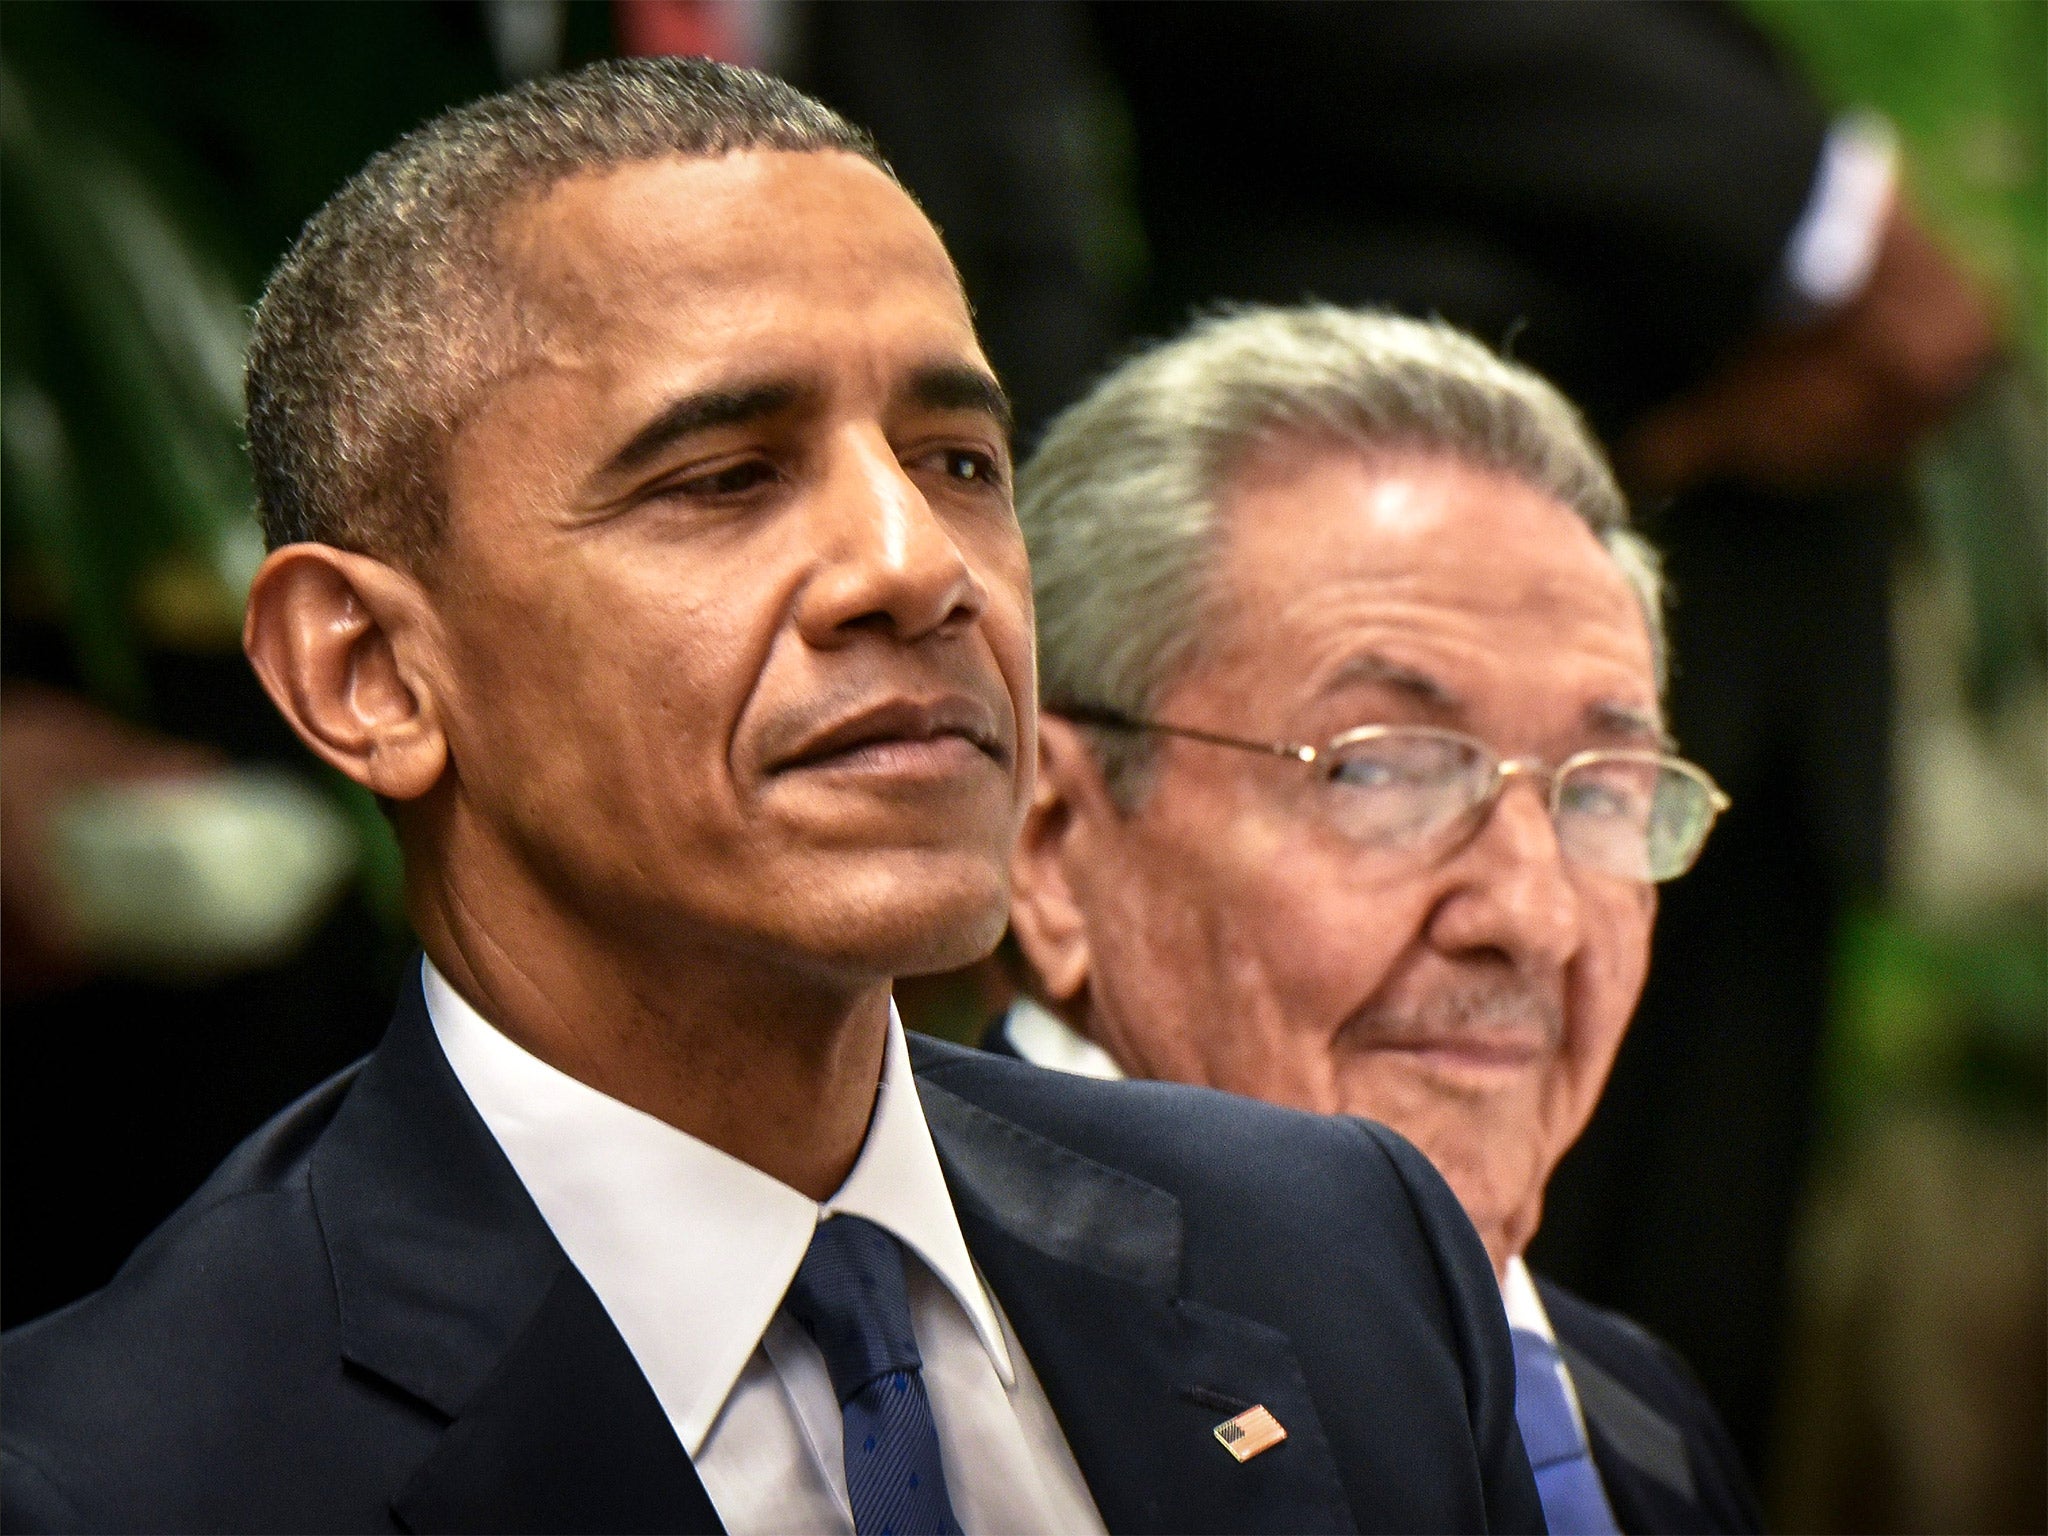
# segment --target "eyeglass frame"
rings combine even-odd
[[[1716,820],[1732,806],[1732,800],[1703,768],[1672,753],[1629,748],[1592,748],[1575,753],[1553,767],[1539,757],[1503,757],[1481,739],[1444,727],[1391,724],[1366,725],[1345,731],[1319,747],[1300,743],[1255,740],[1137,717],[1107,706],[1079,704],[1067,706],[1044,706],[1044,712],[1082,726],[1171,736],[1261,754],[1314,766],[1348,745],[1398,732],[1420,731],[1469,743],[1494,764],[1490,788],[1462,814],[1471,817],[1475,828],[1484,824],[1512,777],[1520,775],[1546,783],[1545,803],[1553,824],[1560,810],[1559,787],[1567,773],[1590,762],[1613,761],[1653,762],[1696,781],[1707,793],[1710,816],[1696,846],[1682,866],[1667,875],[1642,882],[1657,885],[1680,877],[1693,867]]]

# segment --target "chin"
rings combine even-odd
[[[832,899],[811,915],[815,952],[851,970],[892,978],[928,974],[958,968],[985,957],[995,948],[1007,926],[1009,895],[1008,860],[981,854],[907,850],[862,859],[858,870],[837,870],[835,878],[821,874],[813,891],[831,890]]]

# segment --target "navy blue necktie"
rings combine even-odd
[[[1515,1327],[1512,1331],[1516,1370],[1516,1416],[1534,1474],[1547,1526],[1554,1536],[1617,1536],[1618,1527],[1567,1396],[1557,1347],[1535,1331]]]
[[[820,1223],[783,1306],[819,1345],[842,1410],[845,1475],[858,1536],[959,1536],[960,1528],[950,1505],[936,1429],[921,1373],[921,1358],[912,1329],[901,1250],[892,1234],[859,1217],[837,1216]]]

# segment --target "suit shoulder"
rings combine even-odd
[[[98,1316],[104,1302],[117,1306],[142,1301],[161,1290],[178,1288],[184,1278],[204,1271],[214,1282],[230,1281],[242,1268],[243,1258],[259,1265],[284,1235],[282,1228],[313,1221],[305,1190],[311,1154],[354,1082],[360,1063],[329,1079],[274,1116],[230,1153],[204,1184],[137,1248],[105,1289],[48,1317],[9,1331],[4,1340],[16,1351],[71,1330],[64,1320],[83,1315]]]
[[[931,1040],[913,1043],[913,1059],[918,1079],[1101,1163],[1109,1164],[1173,1190],[1221,1185],[1239,1193],[1278,1194],[1289,1200],[1327,1201],[1329,1190],[1303,1191],[1302,1157],[1346,1165],[1366,1186],[1390,1191],[1409,1174],[1412,1149],[1383,1128],[1341,1117],[1310,1114],[1204,1088],[1145,1079],[1108,1081],[1040,1068],[1012,1057]]]
[[[1437,1284],[1485,1262],[1462,1211],[1427,1159],[1390,1129],[1352,1117],[1311,1114],[1205,1088],[1155,1081],[1105,1081],[1043,1069],[1021,1061],[931,1040],[912,1048],[921,1089],[938,1088],[1021,1131],[1174,1197],[1194,1236],[1206,1231],[1219,1239],[1209,1250],[1231,1256],[1268,1243],[1284,1251],[1304,1244],[1336,1261],[1366,1263],[1384,1277],[1399,1269]]]
[[[33,1458],[11,1445],[0,1444],[0,1526],[11,1532],[71,1531],[89,1528],[87,1519]]]
[[[0,1424],[4,1424],[4,1499],[10,1529],[116,1525],[140,1506],[127,1500],[192,1481],[195,1467],[233,1467],[238,1446],[265,1435],[291,1414],[289,1383],[313,1382],[331,1374],[339,1314],[307,1176],[308,1158],[351,1080],[347,1073],[313,1091],[250,1137],[189,1201],[137,1249],[107,1286],[70,1306],[0,1336]]]

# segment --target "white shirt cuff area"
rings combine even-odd
[[[1832,309],[1850,302],[1864,289],[1875,265],[1884,229],[1898,191],[1898,136],[1889,122],[1873,113],[1852,113],[1836,121],[1826,136],[1810,197],[1787,245],[1782,277],[1796,305],[1808,309]]]

